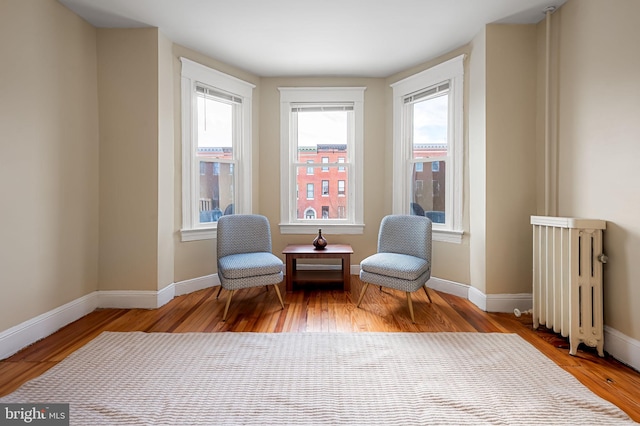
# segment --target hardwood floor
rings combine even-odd
[[[362,285],[357,276],[352,276],[350,293],[334,288],[304,288],[286,294],[284,311],[281,309],[274,290],[262,288],[239,291],[234,295],[226,322],[221,322],[226,296],[224,290],[219,300],[215,299],[219,288],[211,288],[178,297],[157,310],[129,309],[103,309],[97,310],[0,362],[0,396],[8,394],[25,382],[40,375],[104,331],[185,332],[366,332],[482,332],[517,333],[598,395],[618,406],[640,423],[640,373],[623,365],[610,357],[600,358],[592,348],[581,346],[576,357],[568,355],[568,341],[545,329],[533,330],[530,314],[517,318],[512,314],[495,314],[483,312],[466,299],[430,290],[433,305],[429,303],[425,293],[419,290],[413,296],[416,324],[411,323],[404,293],[387,289],[369,288],[360,308],[354,307]],[[283,283],[281,289],[285,296]]]

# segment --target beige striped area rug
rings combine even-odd
[[[15,392],[0,399],[1,403],[70,403],[70,424],[89,425],[270,425],[288,424],[379,425],[488,425],[596,425],[633,423],[623,411],[597,396],[516,334],[446,333],[190,333],[181,334],[105,332],[43,375],[25,384]]]

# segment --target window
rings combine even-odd
[[[323,180],[322,183],[322,196],[327,197],[329,196],[329,181],[327,180]]]
[[[216,238],[216,221],[224,214],[251,213],[251,109],[253,85],[181,57],[182,67],[181,77],[182,127],[182,220],[181,239],[185,241]]]
[[[463,133],[462,112],[463,102],[464,54],[441,64],[393,84],[394,133],[393,138],[394,148],[393,213],[412,214],[422,210],[433,220],[434,240],[453,242],[460,242],[462,238],[462,169]],[[412,204],[417,204],[423,209],[411,209]]]
[[[309,88],[279,88],[281,96],[281,233],[316,234],[319,224],[326,233],[359,234],[363,233],[363,163],[363,120],[364,88],[360,87],[330,88],[313,87]],[[303,185],[308,188],[316,183],[320,186],[322,197],[296,200],[295,186]],[[322,212],[320,217],[308,215],[307,211]],[[338,191],[330,191],[331,187],[337,187]],[[338,183],[338,172],[342,183]],[[301,217],[298,212],[304,212]]]
[[[312,183],[308,183],[307,186],[307,200],[313,200],[314,198],[314,184]]]

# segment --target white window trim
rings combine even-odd
[[[464,71],[463,62],[464,54],[392,84],[393,96],[393,190],[392,210],[394,214],[409,214],[411,198],[411,149],[408,138],[403,135],[404,128],[403,123],[404,98],[410,94],[442,82],[446,80],[450,81],[450,94],[452,101],[449,128],[451,132],[450,139],[452,152],[450,154],[453,160],[453,168],[447,163],[447,211],[451,213],[451,222],[446,224],[433,223],[433,240],[438,241],[461,243],[464,232],[462,226],[463,182],[463,93]]]
[[[363,216],[364,205],[363,184],[364,108],[364,92],[367,87],[279,87],[281,103],[281,218],[279,226],[281,234],[316,234],[320,226],[326,234],[363,234],[364,229]],[[291,203],[296,199],[290,195],[295,193],[296,177],[291,165],[296,157],[296,153],[291,144],[291,104],[300,102],[354,102],[354,146],[352,152],[346,153],[351,157],[350,166],[353,170],[353,176],[347,189],[348,195],[353,202],[353,213],[348,222],[336,223],[335,219],[324,220],[318,219],[311,223],[290,223],[290,217],[296,210],[296,205]]]
[[[195,167],[194,156],[194,149],[196,125],[196,105],[195,86],[198,82],[235,95],[242,98],[242,118],[240,143],[238,147],[234,147],[234,154],[238,160],[237,165],[238,170],[233,170],[237,177],[237,195],[235,199],[234,213],[250,213],[252,209],[251,201],[252,139],[252,119],[251,115],[252,107],[252,96],[255,85],[181,57],[182,66],[181,77],[182,129],[182,218],[181,241],[191,241],[217,238],[217,223],[201,224],[196,217],[196,201],[199,197],[196,193],[195,179],[199,179],[199,168]]]

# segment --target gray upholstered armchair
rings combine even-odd
[[[360,278],[365,284],[361,292],[357,305],[359,307],[370,283],[375,285],[388,287],[406,292],[409,311],[413,323],[415,321],[411,297],[411,293],[423,287],[431,303],[426,283],[431,277],[432,220],[424,216],[406,215],[390,215],[383,218],[379,229],[377,253],[366,258],[361,263]]]
[[[272,253],[270,226],[267,218],[260,215],[226,215],[220,217],[217,223],[217,260],[218,274],[222,287],[229,292],[223,316],[225,322],[233,293],[238,289],[268,285],[274,285],[278,298],[283,309],[284,304],[277,284],[283,281],[283,261]]]

